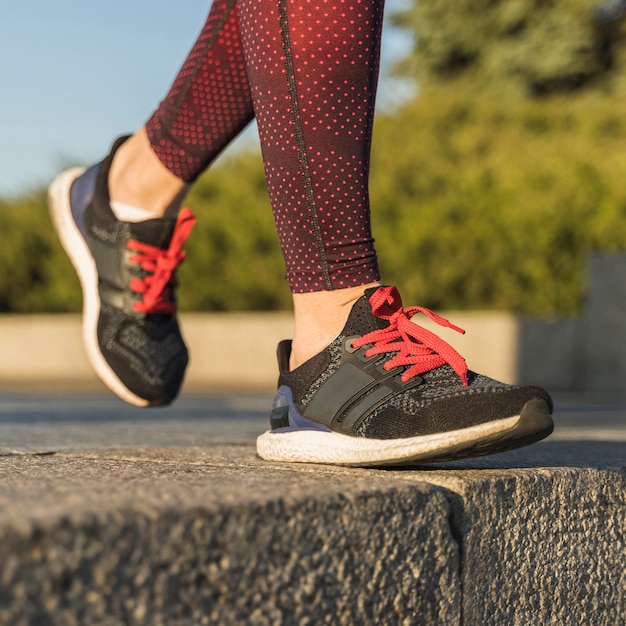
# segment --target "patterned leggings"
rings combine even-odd
[[[166,168],[185,182],[193,182],[237,134],[256,116],[258,125],[269,194],[291,290],[296,293],[336,289],[368,283],[379,279],[376,255],[371,234],[368,183],[372,125],[378,72],[384,0],[214,0],[206,23],[169,92],[145,126],[153,149]]]

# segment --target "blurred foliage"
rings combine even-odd
[[[421,85],[453,79],[461,75],[471,75],[478,88],[491,87],[501,92],[510,90],[529,95],[542,95],[578,89],[583,86],[613,90],[625,88],[623,71],[626,52],[624,43],[626,3],[620,0],[457,0],[419,0],[408,4],[406,8],[392,16],[393,22],[413,34],[414,51],[396,67],[398,75],[416,78]]]
[[[456,82],[455,89],[432,88],[392,117],[379,116],[376,123],[371,180],[374,230],[384,281],[399,285],[406,303],[417,303],[437,309],[500,309],[537,314],[567,314],[577,312],[583,299],[585,262],[592,250],[617,250],[626,248],[626,122],[623,98],[592,95],[544,100],[473,98],[473,83]],[[187,202],[198,215],[198,223],[187,244],[187,259],[180,270],[180,303],[183,310],[268,310],[289,307],[290,300],[264,180],[261,159],[257,152],[244,152],[228,157],[199,180]],[[0,224],[6,242],[0,249],[0,262],[6,270],[0,277],[0,309],[4,311],[58,311],[79,309],[80,294],[77,280],[54,235],[47,216],[43,192],[0,204]]]
[[[267,193],[260,153],[251,149],[224,159],[198,182],[188,197],[186,204],[192,208],[198,220],[186,245],[186,259],[177,273],[183,287],[178,292],[180,307],[184,310],[271,310],[288,308],[291,299],[284,277],[284,268]],[[0,201],[0,225],[4,243],[0,248],[0,312],[79,311],[81,306],[81,294],[78,279],[57,238],[49,218],[45,191],[37,191],[13,200]]]
[[[195,185],[186,202],[198,216],[198,222],[186,245],[186,259],[179,271],[180,283],[186,287],[179,291],[180,307],[187,310],[272,310],[290,307],[291,299],[284,277],[285,271],[269,201],[260,151],[249,150],[225,158]]]
[[[376,129],[371,180],[374,230],[384,279],[402,287],[404,301],[419,302],[433,308],[492,308],[544,314],[566,314],[579,310],[584,291],[585,262],[591,250],[623,250],[626,246],[626,118],[624,97],[607,98],[592,94],[578,98],[554,98],[543,101],[494,98],[475,98],[474,83],[457,81],[454,88],[431,88],[392,118],[380,119]]]
[[[0,201],[0,231],[2,235],[2,245],[0,249],[0,312],[31,312],[44,311],[57,312],[80,309],[81,299],[79,282],[54,233],[47,211],[46,191],[28,192],[19,198],[9,201]]]
[[[579,310],[584,294],[585,262],[592,250],[614,251],[626,249],[626,117],[621,15],[626,3],[614,0],[601,6],[582,0],[460,0],[456,1],[418,0],[396,19],[417,33],[415,54],[398,66],[398,73],[420,79],[420,96],[388,116],[379,113],[375,126],[371,180],[372,222],[384,281],[400,286],[406,304],[416,303],[438,309],[499,309],[536,314],[573,314]],[[187,245],[187,259],[180,269],[180,303],[183,310],[267,310],[289,308],[290,300],[258,148],[227,155],[199,180],[186,202],[199,217]],[[71,311],[80,309],[80,291],[77,279],[54,234],[47,213],[45,193],[40,191],[0,203],[0,224],[5,242],[0,250],[0,312]]]

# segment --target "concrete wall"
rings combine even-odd
[[[444,315],[466,330],[465,336],[439,327],[424,318],[415,321],[434,331],[438,332],[464,356],[470,368],[504,381],[539,384],[551,389],[573,389],[576,384],[576,367],[579,357],[575,347],[581,322],[577,320],[543,321],[524,320],[507,313],[491,312],[452,312]],[[277,341],[290,337],[293,324],[291,314],[189,314],[181,316],[183,331],[191,352],[191,361],[186,380],[186,389],[235,387],[246,388],[272,388],[277,378],[275,354]],[[34,315],[30,316],[0,316],[0,387],[8,389],[26,386],[92,387],[99,384],[84,355],[81,339],[81,321],[79,315]],[[617,384],[614,377],[607,380]]]
[[[540,385],[552,390],[601,391],[626,391],[626,256],[596,255],[590,260],[588,297],[581,317],[576,319],[529,319],[502,312],[447,312],[442,314],[467,332],[464,336],[437,326],[424,316],[418,316],[415,321],[439,333],[465,357],[470,368],[507,382]],[[275,349],[278,341],[292,335],[292,316],[284,313],[239,313],[235,314],[186,314],[181,316],[184,334],[191,349],[191,362],[186,381],[186,389],[222,388],[227,387],[272,388],[276,380]],[[79,315],[14,316],[0,316],[0,386],[5,389],[17,386],[89,386],[98,384],[82,351]]]

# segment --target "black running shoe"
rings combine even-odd
[[[274,461],[323,463],[362,466],[426,463],[484,455],[524,446],[548,436],[553,430],[551,397],[541,388],[508,385],[468,370],[462,356],[441,338],[409,319],[420,311],[442,325],[463,332],[427,309],[416,307],[403,309],[399,294],[393,286],[368,289],[356,303],[342,332],[325,350],[291,372],[288,368],[291,342],[281,342],[278,349],[280,377],[271,415],[271,429],[257,439],[257,451],[262,458]]]
[[[125,401],[138,406],[151,406],[167,404],[175,398],[180,388],[188,361],[188,354],[176,319],[175,270],[184,258],[183,244],[195,223],[194,215],[187,209],[183,209],[176,218],[164,218],[135,223],[128,223],[117,220],[110,206],[108,186],[108,175],[114,153],[123,142],[123,138],[116,142],[107,158],[89,169],[74,168],[63,173],[52,183],[49,194],[50,212],[62,244],[78,274],[83,292],[83,340],[88,358],[96,373],[109,388]]]

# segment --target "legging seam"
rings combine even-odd
[[[291,49],[291,42],[289,34],[289,29],[287,5],[287,0],[279,0],[279,14],[288,90],[290,100],[292,121],[294,125],[296,141],[300,157],[301,170],[303,175],[310,218],[312,223],[323,275],[324,284],[327,290],[332,290],[332,284],[320,226],[317,205],[313,188],[309,162],[304,138],[304,134],[300,118],[300,114],[293,56]]]
[[[170,109],[170,113],[169,117],[163,120],[163,127],[170,125],[177,115],[195,79],[207,56],[218,38],[223,27],[227,20],[230,13],[236,5],[237,0],[231,0],[226,5],[224,11],[219,20],[213,32],[205,44],[203,54],[200,55],[191,73],[186,79],[183,87],[177,97],[174,104]]]

